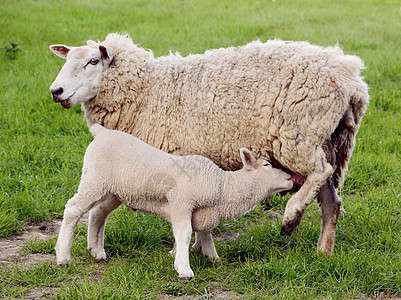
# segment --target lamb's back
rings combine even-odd
[[[141,197],[165,201],[167,193],[174,188],[176,193],[181,197],[194,201],[194,206],[198,207],[214,203],[220,195],[220,182],[223,171],[215,165],[212,161],[205,157],[195,155],[182,157],[171,155],[153,147],[131,135],[120,131],[104,129],[97,133],[95,138],[89,146],[85,155],[85,169],[97,173],[95,177],[113,190],[109,192],[114,192],[127,199],[134,197],[136,202]]]

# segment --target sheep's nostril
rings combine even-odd
[[[51,92],[54,98],[55,97],[56,97],[63,93],[63,88],[61,87],[57,89],[51,90]]]
[[[52,89],[51,91],[53,100],[56,102],[57,101],[59,96],[63,93],[63,88],[61,87],[57,89]]]

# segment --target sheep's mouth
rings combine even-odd
[[[62,107],[68,109],[69,107],[69,99],[67,99],[60,102],[60,103]]]
[[[70,101],[71,97],[76,93],[74,91],[74,93],[67,98],[67,99],[64,100],[58,99],[61,100],[60,103],[63,108],[68,109],[72,108],[71,102]]]

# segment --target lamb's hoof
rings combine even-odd
[[[68,268],[69,264],[70,263],[57,263],[57,266],[61,268]]]
[[[96,259],[98,258],[95,259],[97,263],[108,263],[109,262],[109,258],[105,257],[107,258],[102,258]]]
[[[108,260],[107,256],[104,250],[104,249],[95,251],[92,247],[88,247],[87,249],[90,253],[93,258],[94,258],[96,262],[107,262]]]
[[[182,276],[184,277],[179,277],[179,280],[183,282],[188,282],[194,277],[186,276]]]

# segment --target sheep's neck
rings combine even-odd
[[[240,171],[229,172],[225,172],[225,175],[223,179],[223,189],[221,205],[221,221],[228,220],[243,215],[255,207],[255,205],[266,198],[269,194],[268,187],[258,184],[257,179],[250,174],[245,174],[246,170],[238,170]]]
[[[90,100],[82,103],[82,108],[85,113],[85,117],[89,125],[93,123],[98,123],[109,129],[118,129],[122,122],[121,114],[124,114],[123,106],[129,107],[131,114],[135,112],[138,116],[147,106],[147,101],[141,101],[142,98],[137,96],[141,93],[143,86],[143,81],[132,82],[133,75],[128,73],[129,74],[120,75],[119,61],[118,55],[114,58],[117,65],[107,70],[108,74],[102,76],[99,84],[99,88],[97,96]],[[138,65],[131,61],[132,66],[129,67],[130,62],[124,62],[126,69],[137,70],[137,76],[141,79],[144,75]],[[133,134],[133,125],[128,127],[123,131]]]

